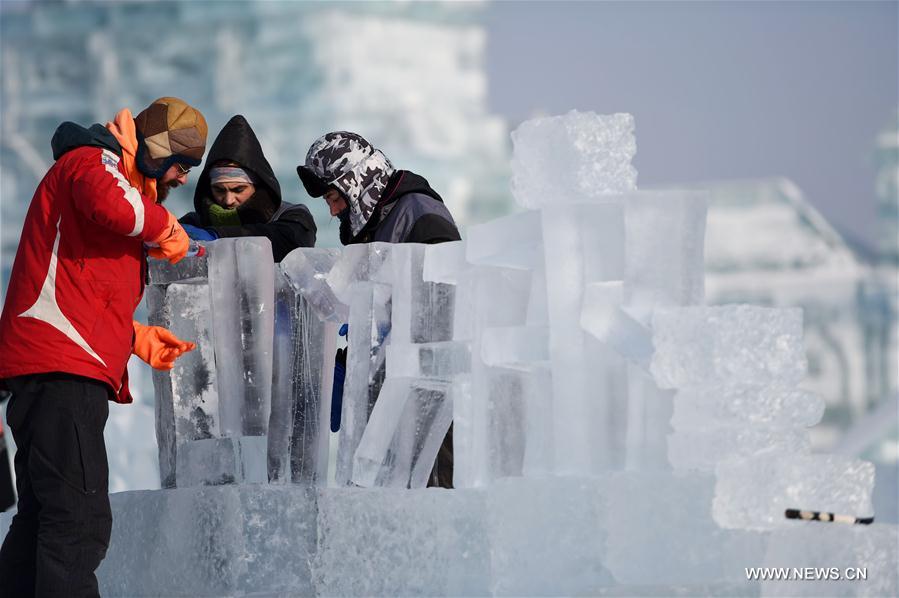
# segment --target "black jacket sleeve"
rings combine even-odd
[[[186,214],[179,219],[179,223],[193,226],[202,227],[198,214],[195,212],[191,212]]]
[[[272,247],[274,261],[279,262],[290,252],[299,247],[314,247],[316,238],[316,227],[309,214],[299,211],[290,211],[280,216],[278,220],[263,224],[245,224],[237,226],[222,226],[210,227],[219,237],[264,236],[270,240]]]
[[[416,220],[405,242],[414,243],[434,244],[462,240],[457,228],[454,224],[437,214],[425,214]]]

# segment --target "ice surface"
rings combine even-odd
[[[705,429],[712,425],[727,425],[759,426],[780,428],[793,426],[808,427],[819,422],[824,411],[824,401],[814,393],[782,384],[768,385],[748,383],[736,384],[715,384],[679,390],[674,398],[674,411],[671,424],[676,430]]]
[[[148,265],[149,285],[163,285],[175,282],[204,282],[208,277],[208,266],[209,246],[203,256],[187,256],[174,265],[163,259],[148,259]],[[205,242],[198,244],[205,246]]]
[[[279,285],[276,299],[274,357],[271,411],[268,428],[268,480],[272,482],[323,483],[326,477],[329,440],[330,394],[337,334],[337,325],[319,318],[320,311],[306,298],[309,294],[301,295],[280,270],[278,276]],[[313,300],[323,295],[311,292]]]
[[[262,237],[222,238],[209,247],[209,279],[212,314],[213,339],[216,358],[222,434],[228,436],[260,436],[266,433],[270,411],[273,349],[274,303],[274,264],[269,240]]]
[[[220,432],[220,417],[215,362],[213,351],[209,286],[198,282],[197,284],[184,284],[150,285],[146,292],[149,313],[148,324],[163,326],[180,338],[197,343],[197,348],[178,359],[171,371],[152,370],[156,398],[156,436],[159,449],[160,480],[163,489],[177,486],[177,447],[184,442],[219,436]]]
[[[873,514],[871,499],[874,482],[874,468],[871,463],[834,455],[776,455],[757,457],[737,462],[719,464],[716,470],[717,481],[713,506],[714,519],[723,527],[761,530],[788,526],[791,522],[784,517],[785,510],[789,508],[829,512],[857,517],[867,517]]]
[[[485,365],[518,368],[529,370],[539,364],[548,364],[549,358],[549,328],[541,326],[508,326],[504,327],[484,327],[480,342],[480,357]]]
[[[706,424],[705,428],[697,424],[697,428],[688,430],[678,430],[668,437],[668,455],[671,465],[677,469],[693,470],[714,472],[717,464],[723,462],[729,462],[761,455],[771,456],[775,454],[782,456],[808,453],[811,447],[808,431],[801,429],[756,427],[743,425],[714,425]]]
[[[457,241],[430,245],[426,246],[423,268],[423,281],[456,284],[459,276],[468,266],[465,257],[466,250],[464,241]]]
[[[316,547],[316,495],[301,488],[258,485],[231,485],[112,494],[113,526],[111,543],[116,549],[109,550],[97,573],[101,595],[106,596],[177,596],[181,597],[243,595],[259,592],[313,595],[310,565]]]
[[[659,388],[644,367],[629,364],[627,368],[627,401],[624,430],[623,447],[615,447],[616,451],[625,451],[625,468],[632,471],[661,471],[670,470],[667,437],[671,429],[670,422],[673,408],[672,401],[673,391]],[[621,443],[620,430],[610,437]]]
[[[297,248],[285,257],[279,265],[279,270],[284,273],[296,293],[302,296],[312,307],[315,313],[320,319],[339,324],[346,323],[348,316],[348,307],[339,301],[327,281],[327,276],[342,254],[339,249]]]
[[[853,526],[815,522],[793,521],[790,526],[772,532],[762,566],[781,568],[787,567],[825,569],[830,576],[832,567],[836,567],[844,579],[808,579],[800,581],[765,581],[762,586],[762,596],[771,597],[787,596],[817,598],[823,596],[863,596],[872,598],[899,595],[899,529],[894,525],[874,524],[870,526]],[[863,569],[867,579],[845,579],[846,574],[857,576],[860,572],[856,568]]]
[[[312,563],[316,594],[324,596],[481,596],[489,594],[490,552],[484,522],[485,500],[481,492],[459,490],[449,491],[433,489],[409,491],[390,489],[323,489],[318,497],[319,513],[318,550]]]
[[[422,281],[426,245],[418,244],[398,244],[391,250],[390,267],[381,269],[382,280],[390,283],[392,290],[391,304],[392,308],[390,338],[390,343],[426,343],[452,340],[454,297],[454,285]],[[382,278],[389,273],[389,279]]]
[[[759,566],[766,548],[766,534],[749,531],[733,531],[719,528],[710,517],[715,479],[711,474],[634,473],[613,475],[608,485],[607,532],[607,555],[604,562],[619,583],[641,585],[681,585],[729,582],[746,582],[744,567]]]
[[[401,344],[393,342],[386,347],[387,368],[386,373],[388,378],[399,377],[410,377],[415,378],[424,377],[448,380],[455,376],[471,372],[471,356],[468,342],[449,341],[445,342],[410,344]]]
[[[497,219],[469,228],[466,237],[466,259],[471,264],[525,269],[532,270],[540,257],[542,236],[539,210],[530,210]]]
[[[354,456],[352,482],[358,486],[367,487],[422,488],[426,486],[441,444],[452,422],[452,395],[450,382],[418,378],[400,378],[388,377],[382,387]]]
[[[267,444],[266,436],[251,436],[233,437],[210,438],[186,442],[178,446],[177,459],[177,483],[179,488],[203,485],[212,485],[254,483],[263,483],[267,481],[267,473],[265,468]]]
[[[390,280],[389,263],[389,255],[396,246],[386,243],[376,243],[356,244],[345,247],[342,251],[338,260],[329,271],[325,277],[326,284],[331,288],[338,300],[345,304],[349,305],[354,294],[356,285],[370,282],[386,282]],[[384,275],[379,274],[384,266],[388,266],[388,272]]]
[[[585,286],[590,283],[623,280],[625,259],[624,216],[622,206],[614,204],[581,204],[547,208],[542,211],[542,224],[546,270],[547,304],[550,328],[550,351],[553,374],[553,410],[556,474],[585,474],[602,470],[611,465],[611,456],[602,444],[615,425],[610,413],[613,397],[621,398],[620,378],[624,376],[625,362],[598,341],[592,343],[580,324]]]
[[[597,198],[609,194],[622,193],[635,190],[637,173],[631,162],[636,152],[633,117],[629,114],[600,115],[590,112],[571,111],[565,115],[533,119],[524,122],[511,134],[513,145],[512,168],[512,191],[518,204],[526,208]]]
[[[660,387],[681,388],[715,383],[798,384],[806,372],[806,362],[802,340],[802,310],[798,308],[768,308],[745,305],[729,305],[712,307],[663,308],[655,311],[652,324],[655,352],[650,369]]]
[[[693,305],[702,303],[704,296],[704,262],[703,245],[707,204],[706,194],[699,192],[655,191],[630,194],[621,199],[625,205],[626,247],[625,303],[641,322],[648,325],[651,308],[657,306]]]
[[[619,355],[648,370],[653,353],[652,334],[648,328],[623,309],[624,286],[621,281],[590,283],[585,285],[580,324],[588,332]]]

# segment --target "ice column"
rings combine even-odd
[[[299,248],[290,253],[281,263],[276,273],[277,291],[276,295],[274,365],[271,414],[268,429],[268,477],[270,482],[286,482],[320,484],[326,479],[328,451],[331,390],[338,323],[346,319],[346,306],[338,302],[324,278],[340,256],[339,250],[331,249]]]
[[[423,281],[423,273],[426,245],[402,244],[392,247],[388,262],[379,272],[391,287],[391,328],[386,349],[386,376],[354,456],[352,481],[359,486],[383,486],[407,488],[425,487],[437,453],[452,421],[452,378],[470,371],[468,344],[452,342],[453,303],[454,287],[449,284]]]

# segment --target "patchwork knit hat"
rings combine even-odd
[[[172,97],[163,97],[158,99],[135,117],[138,140],[137,164],[142,173],[148,177],[160,179],[174,162],[196,167],[201,163],[205,148],[208,129],[205,119],[199,111],[180,99]]]
[[[305,164],[297,167],[297,172],[307,191],[313,197],[323,196],[331,186],[342,192],[348,203],[350,212],[350,224],[353,235],[357,235],[370,218],[391,176],[396,171],[387,157],[358,134],[344,131],[336,131],[324,135],[314,142],[307,153]]]

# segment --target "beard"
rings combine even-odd
[[[161,204],[167,199],[172,188],[174,188],[178,186],[177,182],[171,182],[165,183],[157,178],[157,203]]]

